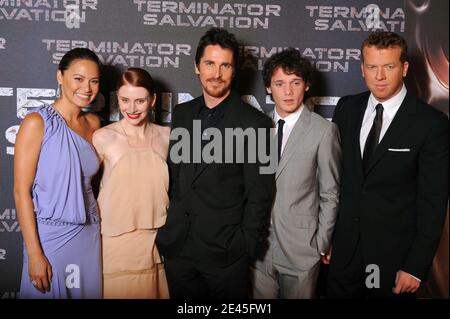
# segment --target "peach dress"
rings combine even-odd
[[[128,149],[114,165],[106,182],[102,184],[98,200],[101,220],[103,270],[103,298],[149,298],[168,298],[169,296],[164,268],[155,243],[157,229],[165,224],[167,209],[169,203],[168,192],[169,180],[168,167],[165,160],[151,147],[142,147],[136,148],[128,145]]]

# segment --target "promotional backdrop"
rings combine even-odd
[[[128,67],[140,67],[149,71],[157,84],[158,97],[156,119],[160,123],[170,125],[172,106],[197,96],[201,93],[198,81],[194,73],[194,55],[199,38],[211,27],[223,27],[235,34],[240,44],[241,63],[234,86],[246,101],[266,113],[273,108],[273,104],[265,92],[260,74],[264,61],[273,54],[289,46],[297,48],[311,60],[317,71],[308,98],[308,104],[324,117],[330,119],[338,99],[342,96],[366,90],[360,69],[360,45],[369,32],[380,29],[397,32],[406,38],[410,47],[410,73],[407,80],[407,87],[448,115],[448,1],[434,0],[394,0],[372,1],[348,0],[334,1],[328,0],[302,1],[282,0],[222,1],[68,0],[0,0],[0,133],[0,255],[0,298],[16,298],[19,288],[22,263],[22,240],[13,198],[13,160],[15,137],[22,119],[30,108],[55,99],[57,66],[63,54],[74,47],[87,47],[96,52],[103,63],[101,93],[91,108],[102,116],[105,123],[119,119],[113,88],[120,72]],[[448,221],[425,295],[435,297],[448,297]]]

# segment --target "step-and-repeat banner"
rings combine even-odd
[[[234,86],[246,101],[266,113],[273,108],[273,103],[266,95],[260,73],[265,60],[273,54],[289,46],[297,48],[312,61],[317,71],[307,103],[315,107],[316,112],[329,119],[339,98],[344,95],[357,93],[366,89],[360,70],[360,44],[370,31],[380,29],[397,32],[406,38],[411,49],[410,58],[411,63],[407,87],[448,115],[448,1],[434,0],[394,0],[372,1],[351,0],[331,1],[277,0],[187,1],[113,0],[0,0],[0,294],[0,298],[16,298],[18,293],[22,261],[22,240],[12,192],[14,143],[21,120],[30,108],[55,99],[57,66],[63,54],[74,47],[86,47],[96,52],[103,63],[101,93],[92,107],[106,122],[118,120],[119,116],[113,90],[117,76],[127,67],[140,67],[149,71],[156,82],[158,91],[157,122],[170,124],[172,107],[199,95],[200,87],[194,72],[194,55],[199,38],[209,27],[223,27],[235,34],[240,43],[240,56],[242,60]],[[443,257],[436,258],[429,290],[433,297],[448,296],[448,225],[439,252]]]

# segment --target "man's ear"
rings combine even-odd
[[[194,66],[195,72],[198,76],[200,73],[199,69],[196,63],[195,62],[194,60]]]
[[[271,95],[272,93],[271,88],[270,87],[266,87],[266,92]]]
[[[408,70],[409,64],[406,60],[403,64],[403,71],[402,73],[403,77],[406,77]]]

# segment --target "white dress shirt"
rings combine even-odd
[[[368,101],[367,107],[365,111],[360,133],[360,143],[361,157],[363,157],[364,147],[369,133],[373,124],[376,113],[375,107],[379,103],[383,104],[383,115],[382,128],[380,134],[380,138],[379,142],[381,141],[389,127],[392,121],[403,101],[406,95],[407,91],[404,83],[399,93],[394,96],[390,99],[382,103],[377,101],[373,94],[370,94]]]
[[[290,114],[284,118],[281,117],[277,112],[275,107],[273,114],[273,118],[274,122],[276,125],[276,132],[278,129],[278,122],[281,118],[282,119],[286,122],[285,123],[283,127],[283,136],[282,143],[281,154],[283,154],[284,149],[289,137],[289,136],[293,129],[300,116],[305,105],[302,102],[302,104],[298,110],[293,113]]]

